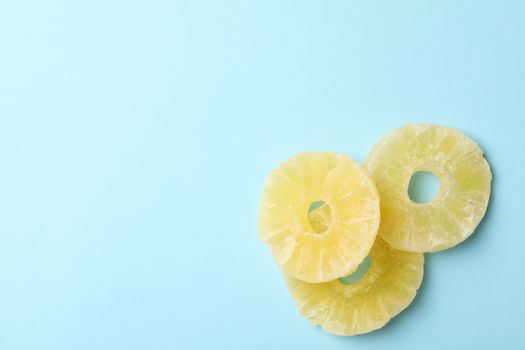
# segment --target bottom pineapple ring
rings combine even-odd
[[[286,281],[293,298],[301,314],[313,324],[321,326],[324,331],[337,335],[345,336],[361,334],[373,331],[382,327],[392,318],[398,314],[412,302],[422,281],[424,270],[424,254],[404,252],[393,248],[387,243],[378,237],[371,251],[371,266],[363,277],[357,283],[349,285],[336,280],[324,283],[307,283],[287,276]]]

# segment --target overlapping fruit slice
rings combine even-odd
[[[483,156],[483,152],[474,141],[459,131],[441,126],[423,124],[406,126],[388,133],[374,148],[366,161],[365,166],[375,180],[381,199],[381,220],[379,236],[396,248],[414,252],[433,252],[451,247],[461,242],[471,235],[485,214],[490,196],[492,175],[487,161]],[[431,172],[440,178],[440,188],[436,197],[429,203],[421,204],[411,201],[407,192],[411,176],[418,171]]]
[[[333,280],[353,272],[368,254],[376,237],[380,219],[379,198],[374,182],[361,166],[348,157],[341,154],[324,152],[308,152],[299,154],[284,162],[271,173],[261,199],[259,214],[259,237],[269,246],[276,261],[286,275],[306,282],[317,283]],[[325,217],[323,222],[312,223],[310,219],[311,205],[325,204],[317,210]]]
[[[290,277],[286,277],[288,287],[301,314],[313,324],[321,326],[324,331],[338,335],[355,335],[369,332],[380,328],[409,305],[414,298],[423,278],[424,268],[424,254],[405,252],[395,249],[378,237],[371,251],[371,264],[368,270],[360,280],[353,284],[344,284],[338,280],[322,283],[308,283]],[[313,219],[321,222],[325,220],[320,213],[311,212]]]

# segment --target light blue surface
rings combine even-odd
[[[525,91],[525,6],[523,1],[157,1],[3,1],[0,5],[0,349],[304,349],[525,349],[523,333],[525,282],[523,206]],[[444,252],[427,256],[425,281],[413,305],[381,331],[353,338],[334,337],[312,327],[299,316],[268,249],[257,239],[257,203],[269,170],[294,153],[307,150],[339,151],[361,161],[385,132],[410,122],[438,123],[462,129],[484,148],[494,172],[493,195],[488,214],[477,232],[464,244]]]

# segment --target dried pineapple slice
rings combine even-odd
[[[371,252],[371,266],[364,276],[354,284],[344,284],[338,280],[325,283],[309,283],[286,277],[287,284],[293,298],[301,314],[314,325],[319,325],[326,332],[342,336],[348,336],[371,332],[382,327],[392,318],[401,312],[412,302],[421,283],[424,271],[424,256],[420,253],[404,252],[393,248],[378,236]]]
[[[435,252],[457,245],[471,235],[485,214],[490,196],[492,176],[488,162],[483,156],[483,152],[473,140],[457,130],[437,125],[413,124],[391,131],[374,147],[366,162],[365,166],[375,181],[381,197],[381,219],[379,236],[398,249],[414,252]],[[431,203],[421,204],[411,201],[407,192],[411,176],[418,171],[429,171],[440,178],[440,190]]]
[[[324,152],[307,152],[298,154],[284,162],[271,173],[261,198],[259,213],[259,236],[270,248],[274,258],[285,274],[300,280],[313,283],[327,282],[352,273],[369,253],[377,234],[380,219],[379,198],[374,182],[361,166],[348,157],[341,154]],[[320,201],[325,203],[321,211],[327,220],[323,223],[310,223],[310,204]]]

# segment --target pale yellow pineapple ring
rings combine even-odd
[[[271,173],[261,198],[259,213],[259,236],[269,246],[276,261],[286,275],[305,281],[315,283],[330,281],[354,272],[370,251],[377,233],[380,218],[379,197],[374,182],[362,167],[350,158],[341,154],[324,152],[308,152],[298,154],[284,162]],[[330,209],[331,218],[324,233],[317,233],[310,223],[308,214],[310,205],[317,201],[324,201]]]
[[[357,283],[349,285],[343,284],[338,280],[317,284],[309,283],[290,278],[286,278],[287,285],[300,313],[313,324],[321,326],[324,331],[337,335],[346,336],[355,335],[370,332],[382,327],[391,319],[407,307],[413,300],[422,281],[424,270],[424,254],[405,252],[395,249],[378,237],[371,251],[371,266],[364,276]]]
[[[413,124],[389,132],[374,148],[364,164],[374,179],[381,197],[381,220],[379,235],[396,248],[414,252],[434,252],[451,247],[461,242],[471,235],[485,214],[490,195],[492,177],[489,165],[484,157],[481,148],[471,139],[457,130],[437,125],[421,125]],[[415,203],[408,197],[408,187],[411,176],[418,171],[429,171],[440,178],[440,189],[437,195],[430,203],[424,204]]]

